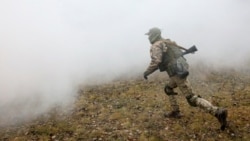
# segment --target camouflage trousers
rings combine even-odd
[[[188,78],[182,79],[176,76],[172,76],[174,77],[170,77],[170,80],[168,84],[167,85],[168,87],[173,88],[173,89],[178,87],[184,96],[190,96],[188,95],[193,94],[192,89],[188,80],[186,79]],[[198,107],[206,111],[206,112],[212,114],[210,115],[215,115],[215,111],[219,108],[213,105],[208,101],[200,97],[201,96],[194,95],[192,99],[192,102]],[[169,101],[173,111],[179,111],[179,106],[177,102],[176,96],[174,95],[168,95],[169,97]]]

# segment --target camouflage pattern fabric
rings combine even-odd
[[[172,76],[174,77],[171,77],[169,83],[167,85],[172,88],[176,88],[178,87],[184,96],[187,96],[193,93],[189,82],[187,78],[186,79],[182,79],[176,76]],[[208,101],[196,95],[194,95],[193,98],[193,102],[200,108],[204,110],[212,115],[215,115],[216,111],[219,108],[215,106],[214,106]],[[179,108],[176,97],[175,95],[169,95],[169,101],[173,111],[179,111]]]
[[[164,42],[162,40],[158,40],[160,41],[157,41],[153,44],[152,45],[150,49],[151,62],[150,63],[146,71],[147,76],[148,75],[152,73],[158,69],[158,67],[162,60],[162,55],[163,51],[162,53],[164,46],[165,48]]]
[[[175,46],[179,47],[177,44],[169,39],[162,39],[161,37],[161,39],[153,43],[150,49],[151,62],[150,63],[146,71],[147,76],[148,75],[152,73],[158,69],[159,65],[162,61],[162,56],[164,51],[165,53],[167,50],[167,45],[177,45]]]
[[[177,44],[169,39],[160,39],[152,44],[150,51],[151,61],[146,71],[144,72],[148,75],[152,73],[157,70],[159,65],[162,61],[162,54],[167,51],[167,45],[175,45],[178,47],[179,47]],[[172,88],[174,88],[178,87],[183,94],[185,96],[189,96],[187,95],[193,94],[192,89],[187,78],[180,78],[177,76],[173,76],[169,78],[171,79],[167,85]],[[196,95],[192,97],[192,102],[199,107],[209,113],[213,115],[215,115],[215,113],[218,108],[218,107],[212,105],[211,103],[204,99]],[[176,97],[173,95],[169,95],[169,101],[173,111],[178,111],[179,109],[179,105],[178,105]]]

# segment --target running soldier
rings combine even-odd
[[[188,70],[189,65],[187,64],[186,59],[182,56],[183,50],[185,51],[188,50],[178,45],[174,42],[169,39],[163,39],[161,36],[161,30],[155,27],[150,29],[148,33],[146,33],[151,44],[150,53],[151,57],[151,61],[147,69],[144,73],[144,78],[146,79],[152,73],[158,69],[161,71],[166,71],[169,77],[170,77],[170,81],[166,84],[165,88],[165,92],[169,98],[169,101],[173,111],[164,114],[165,117],[170,118],[179,118],[183,115],[180,112],[179,106],[177,102],[176,96],[174,96],[178,94],[173,90],[178,87],[182,93],[185,97],[190,106],[202,108],[206,112],[216,117],[221,125],[221,130],[224,130],[227,124],[227,110],[223,108],[212,105],[210,102],[204,99],[200,96],[193,93],[188,80],[187,77],[189,73]]]

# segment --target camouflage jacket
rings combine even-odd
[[[168,44],[175,45],[179,47],[177,44],[169,39],[163,39],[158,41],[157,41],[153,44],[152,45],[150,49],[151,62],[150,63],[146,71],[145,70],[145,74],[149,75],[150,74],[157,70],[160,63],[162,62],[162,58],[163,52],[166,52],[167,50],[167,46]]]

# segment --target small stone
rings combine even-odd
[[[169,128],[170,127],[165,127],[165,130],[168,130]]]
[[[56,137],[56,135],[54,135],[50,138],[55,139]]]

